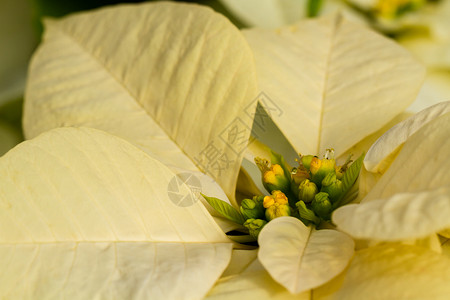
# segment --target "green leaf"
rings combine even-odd
[[[357,160],[353,162],[345,172],[342,179],[343,187],[343,192],[341,198],[337,200],[334,206],[334,208],[338,207],[342,205],[342,201],[350,190],[356,181],[358,177],[364,160],[365,154],[364,152]]]
[[[241,225],[245,222],[245,220],[243,216],[232,206],[226,202],[219,199],[213,197],[209,197],[203,194],[202,195],[207,201],[215,210],[226,218],[232,221]]]

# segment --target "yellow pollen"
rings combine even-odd
[[[280,165],[279,164],[275,164],[271,166],[271,170],[273,171],[275,175],[284,175],[284,171]]]
[[[267,171],[266,173],[265,171],[263,178],[264,176],[264,182],[271,184],[276,184],[276,174],[272,171]]]
[[[270,196],[265,196],[263,202],[263,204],[264,208],[268,208],[272,206],[275,202],[274,198]]]
[[[310,165],[310,170],[312,174],[314,174],[320,169],[322,162],[319,158],[315,157],[313,157],[313,158]]]
[[[275,199],[275,202],[279,204],[287,204],[288,202],[288,200],[286,196],[283,192],[279,191],[273,191],[272,194]]]

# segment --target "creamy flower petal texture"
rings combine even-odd
[[[0,159],[0,268],[0,298],[23,299],[92,299],[96,298],[107,299],[117,298],[126,299],[201,299],[223,272],[230,260],[232,245],[201,204],[194,201],[189,206],[183,205],[168,193],[169,184],[176,176],[166,167],[126,141],[97,130],[65,128],[52,130],[32,140],[22,143]],[[193,197],[193,192],[184,185],[178,185],[177,195]]]
[[[369,238],[379,240],[398,240],[412,238],[420,238],[450,227],[450,189],[448,185],[450,181],[450,161],[447,156],[450,151],[449,133],[450,129],[450,113],[446,113],[429,122],[406,141],[402,149],[390,167],[364,199],[361,204],[344,206],[336,210],[332,216],[333,222],[342,230],[357,238]]]
[[[284,134],[297,151],[304,153],[322,154],[326,148],[333,147],[338,156],[368,135],[376,131],[411,104],[418,92],[425,74],[424,68],[414,60],[410,54],[393,42],[368,29],[347,21],[338,14],[316,20],[306,20],[291,26],[275,30],[253,29],[243,31],[255,55],[260,88],[275,105],[269,106],[269,113]]]
[[[246,143],[252,122],[251,114],[256,104],[256,78],[252,53],[240,32],[227,19],[208,8],[194,5],[165,2],[140,5],[121,5],[69,16],[58,21],[47,20],[44,40],[32,59],[26,93],[24,113],[24,125],[26,137],[31,138],[49,129],[64,126],[82,126],[100,129],[126,139],[166,164],[190,170],[197,170],[195,163],[202,171],[211,173],[230,198],[234,197],[235,184],[241,161],[239,154]],[[220,166],[217,161],[210,162],[205,155],[211,148],[220,154]]]
[[[364,161],[364,165],[367,170],[374,173],[383,173],[387,169],[406,140],[417,131],[428,123],[441,115],[450,112],[450,101],[440,103],[426,109],[416,114],[394,126],[389,130],[374,143],[366,154]]]
[[[305,226],[302,222],[295,218],[289,217],[281,217],[273,220],[266,225],[261,232],[258,238],[260,248],[258,257],[261,262],[274,279],[294,294],[300,293],[319,286],[327,282],[344,270],[354,254],[354,242],[350,237],[343,233],[333,230],[314,230],[310,227]]]
[[[339,229],[349,233],[356,238],[395,241],[399,241],[404,239],[421,238],[428,236],[430,234],[450,227],[450,188],[442,188],[434,190],[414,193],[399,193],[387,199],[372,201],[366,203],[349,205],[337,210],[333,215],[333,222],[337,224]]]
[[[398,244],[388,244],[368,248],[357,252],[347,270],[328,284],[315,290],[313,294],[315,299],[327,300],[336,299],[356,300],[365,299],[369,300],[390,299],[408,300],[413,299],[431,299],[442,300],[447,299],[450,292],[450,260],[446,257],[421,247],[410,246]]]

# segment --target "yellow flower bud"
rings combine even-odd
[[[270,221],[278,217],[285,216],[290,216],[291,214],[291,209],[289,205],[285,204],[281,204],[275,203],[275,204],[266,209],[265,215],[267,220]]]
[[[276,203],[279,204],[288,204],[288,199],[284,193],[278,190],[276,190],[272,192],[272,196],[274,197]]]
[[[284,171],[282,167],[278,164],[275,164],[271,166],[271,169],[275,175],[284,175]]]
[[[283,169],[279,164],[273,164],[270,168],[268,160],[259,158],[255,158],[255,161],[262,174],[262,182],[264,186],[268,192],[272,192],[274,190],[281,190],[285,192],[288,192],[290,188],[291,175],[290,173],[286,174]]]
[[[275,204],[275,199],[273,197],[269,196],[265,196],[263,202],[263,204],[264,208],[268,208]]]
[[[317,156],[313,157],[310,163],[310,171],[313,175],[317,173],[321,166],[322,162]]]
[[[277,164],[273,164],[263,175],[263,183],[266,189],[270,192],[274,190],[281,190],[285,192],[289,191],[290,185],[290,174],[286,174],[281,166]]]
[[[311,179],[317,186],[321,186],[322,180],[326,177],[328,173],[335,173],[335,160],[333,159],[324,159],[320,161],[319,168],[318,168],[313,175]]]
[[[321,186],[322,181],[328,173],[332,172],[335,173],[335,167],[336,165],[334,157],[334,150],[332,149],[327,149],[323,160],[321,160],[317,158],[312,160],[311,165],[311,170],[312,176],[311,180],[319,187]]]
[[[271,196],[265,196],[263,203],[264,208],[266,208],[265,215],[267,220],[269,221],[277,217],[282,216],[287,216],[291,215],[290,207],[288,203],[288,199],[284,193],[278,190],[273,191]]]

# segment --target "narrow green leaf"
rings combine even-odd
[[[244,217],[239,213],[236,209],[226,202],[219,199],[213,197],[209,197],[203,194],[202,195],[207,201],[215,210],[226,218],[238,224],[242,225],[245,221]]]
[[[359,175],[363,162],[365,156],[364,152],[358,159],[351,164],[345,172],[342,179],[343,187],[343,191],[342,195],[338,201],[334,204],[334,208],[336,208],[342,205],[342,201],[346,196],[349,191],[350,191],[357,179]]]

